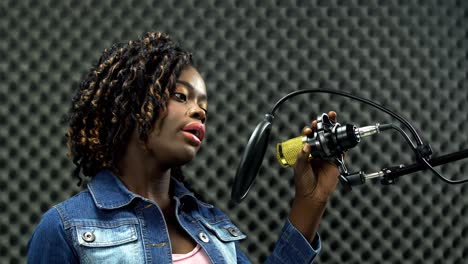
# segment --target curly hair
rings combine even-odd
[[[114,172],[118,171],[117,165],[124,153],[131,134],[135,128],[138,128],[139,139],[146,141],[154,123],[160,116],[159,112],[164,112],[169,98],[175,88],[175,83],[183,67],[192,64],[192,55],[183,49],[166,34],[158,32],[147,32],[139,40],[115,44],[109,49],[104,50],[96,66],[92,68],[82,81],[72,100],[71,107],[66,119],[70,125],[66,135],[69,154],[76,167],[72,174],[79,179],[78,186],[83,182],[79,172],[86,176],[91,177],[102,169],[109,169]],[[175,176],[181,177],[180,168],[174,168]]]

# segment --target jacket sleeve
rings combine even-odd
[[[34,231],[28,243],[28,248],[27,263],[78,263],[76,254],[66,237],[61,218],[58,212],[54,207],[45,214]]]
[[[312,263],[315,258],[321,249],[321,241],[318,233],[310,244],[301,233],[290,223],[289,219],[287,219],[273,250],[272,254],[268,257],[265,263],[268,264],[301,264]],[[242,264],[251,263],[249,259],[236,243],[237,264]]]
[[[266,263],[269,264],[296,264],[312,263],[315,258],[321,249],[321,241],[319,236],[317,233],[312,243],[309,243],[305,238],[291,223],[288,218],[281,232],[278,240],[275,245],[274,249],[271,255],[267,258]]]

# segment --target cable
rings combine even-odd
[[[428,147],[430,145],[425,145],[422,141],[418,133],[411,124],[411,123],[401,116],[387,108],[370,100],[357,96],[348,93],[335,90],[331,89],[305,89],[292,92],[281,98],[274,106],[270,112],[270,116],[274,116],[276,111],[283,102],[294,96],[305,93],[325,93],[339,95],[356,100],[374,107],[388,114],[393,117],[399,121],[409,130],[416,141],[417,147],[405,132],[399,127],[393,124],[382,125],[381,129],[386,130],[391,128],[397,130],[405,139],[415,153],[418,159],[418,163],[420,161],[430,170],[438,177],[447,183],[452,184],[459,184],[468,182],[468,179],[460,180],[450,180],[444,177],[437,171],[431,166],[426,157],[429,156],[424,153],[424,147]]]
[[[432,171],[435,175],[445,182],[449,184],[460,184],[468,182],[468,179],[460,180],[451,180],[446,178],[442,175],[436,170],[432,167],[427,159],[423,157],[420,158],[420,159],[425,167]],[[393,124],[384,124],[386,125],[381,125],[381,131],[386,130],[390,128],[397,130],[406,140],[417,156],[418,152],[417,149],[407,134],[399,127]]]
[[[381,131],[383,131],[389,129],[393,129],[397,131],[404,137],[408,144],[415,153],[417,156],[418,152],[418,151],[416,147],[409,137],[406,133],[405,131],[404,131],[399,127],[391,123],[392,124],[385,124],[380,126]]]
[[[283,102],[292,97],[300,94],[307,93],[324,93],[340,95],[346,97],[365,103],[374,107],[388,114],[401,122],[411,133],[415,139],[418,145],[420,146],[424,145],[419,135],[412,125],[404,118],[383,106],[376,103],[370,100],[357,96],[347,93],[335,90],[329,89],[302,89],[304,90],[299,90],[286,95],[277,102],[269,113],[274,116],[277,109]]]
[[[445,182],[449,184],[460,184],[468,182],[468,179],[460,180],[451,180],[444,177],[437,171],[433,168],[427,160],[426,158],[421,158],[422,161],[426,167],[430,170],[437,176]]]

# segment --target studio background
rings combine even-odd
[[[106,0],[62,1],[4,0],[0,5],[0,263],[25,263],[27,241],[43,213],[55,204],[78,192],[63,137],[67,127],[60,121],[67,112],[72,92],[88,69],[95,64],[102,51],[113,43],[137,38],[147,31],[165,31],[193,52],[196,64],[206,80],[209,97],[208,135],[201,154],[184,169],[190,182],[209,201],[224,210],[249,237],[240,245],[254,263],[261,263],[271,250],[288,212],[293,190],[291,169],[283,169],[277,164],[274,152],[276,143],[299,134],[303,126],[322,112],[337,110],[340,123],[351,123],[361,126],[379,123],[397,122],[381,112],[348,99],[327,95],[302,95],[291,100],[280,109],[274,121],[270,144],[255,184],[246,199],[239,206],[229,202],[232,183],[239,160],[252,130],[278,99],[288,93],[300,89],[334,88],[371,99],[405,116],[432,146],[436,156],[467,148],[468,112],[467,68],[468,64],[468,1],[442,0],[437,1],[305,0],[287,1],[251,0],[115,1]],[[324,246],[315,263],[462,263],[468,256],[468,197],[468,185],[448,185],[426,171],[402,177],[394,186],[381,186],[378,181],[369,182],[348,193],[339,188],[331,200],[319,230]],[[404,140],[394,131],[367,139],[348,153],[348,165],[351,171],[373,172],[387,166],[412,163],[415,159]],[[467,178],[468,161],[462,161],[436,168],[449,178]]]

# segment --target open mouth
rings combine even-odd
[[[192,134],[198,138],[200,139],[201,142],[200,136],[201,138],[201,132],[197,130],[184,130],[184,131]]]
[[[203,124],[199,123],[192,123],[187,125],[182,129],[185,135],[200,145],[205,136],[205,127]]]

